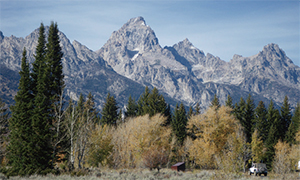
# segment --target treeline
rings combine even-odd
[[[17,175],[24,176],[34,174],[59,173],[58,169],[71,171],[83,168],[105,166],[112,168],[129,168],[146,167],[151,169],[167,167],[179,161],[185,161],[189,167],[208,169],[219,169],[232,172],[245,171],[251,162],[263,162],[267,164],[268,168],[280,173],[289,172],[300,158],[299,146],[300,140],[300,104],[298,104],[293,115],[286,96],[280,110],[274,108],[274,104],[271,100],[267,108],[261,100],[256,107],[250,93],[246,101],[242,98],[235,105],[228,94],[225,105],[221,105],[215,94],[210,107],[204,111],[200,109],[199,102],[193,110],[191,106],[187,112],[183,103],[177,104],[173,111],[155,87],[151,91],[147,86],[137,101],[130,96],[124,112],[119,107],[114,97],[108,93],[101,112],[97,111],[92,94],[90,92],[86,98],[81,94],[77,103],[72,100],[67,101],[63,95],[64,87],[61,58],[63,54],[59,45],[58,31],[57,24],[51,23],[47,42],[43,23],[40,27],[38,43],[36,50],[35,60],[31,67],[26,58],[26,50],[24,49],[20,74],[19,90],[15,98],[15,105],[10,107],[12,116],[8,118],[7,109],[4,103],[0,102],[0,149],[1,171],[8,176]]]

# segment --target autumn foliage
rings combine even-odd
[[[245,143],[245,139],[241,126],[238,121],[231,114],[232,109],[226,106],[222,106],[219,108],[211,107],[203,114],[198,115],[194,116],[189,120],[187,128],[189,133],[195,138],[192,143],[188,143],[188,152],[190,159],[194,162],[196,166],[203,168],[222,168],[223,164],[219,162],[229,161],[230,159],[230,163],[237,163],[242,166],[242,157],[239,157],[243,149],[243,144]],[[241,162],[236,162],[240,160]]]

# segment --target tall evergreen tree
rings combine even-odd
[[[6,149],[7,139],[6,137],[9,132],[8,127],[8,120],[9,116],[8,112],[8,108],[4,102],[3,102],[1,98],[0,99],[0,162],[2,162],[2,160],[5,155]]]
[[[93,95],[90,93],[92,92],[90,92],[87,97],[87,99],[85,103],[84,104],[84,116],[85,118],[89,118],[91,122],[96,123],[99,121],[98,118],[98,112],[95,106],[95,103]]]
[[[252,94],[249,94],[246,101],[244,119],[245,117],[243,124],[245,129],[247,140],[248,138],[248,142],[251,142],[252,132],[253,134],[254,130],[252,127],[253,123],[255,123],[254,114],[255,106],[254,101],[251,95]]]
[[[47,82],[45,85],[46,89],[45,94],[49,100],[48,112],[49,114],[49,120],[50,120],[49,124],[51,131],[51,139],[52,147],[55,154],[56,148],[57,133],[55,132],[56,128],[54,123],[55,121],[55,111],[58,109],[55,109],[63,98],[63,94],[64,84],[64,79],[62,61],[63,53],[60,45],[59,32],[58,28],[57,23],[52,22],[49,28],[48,39],[46,46],[45,62],[46,64],[45,73],[47,78]],[[56,153],[51,161],[54,162],[56,158],[55,159]]]
[[[226,106],[231,108],[234,109],[232,97],[228,94],[227,97],[227,101],[226,99],[225,104]]]
[[[283,140],[285,139],[286,133],[287,132],[291,122],[292,116],[290,105],[288,101],[288,97],[286,96],[285,96],[283,104],[281,107],[280,112],[281,110],[280,126],[279,125],[280,130],[279,128],[280,135],[280,139]]]
[[[252,128],[252,132],[254,132],[254,129],[257,129],[258,133],[257,131],[258,134],[264,142],[267,139],[268,133],[267,134],[268,130],[266,129],[267,123],[267,110],[265,106],[263,101],[259,101],[259,103],[255,110],[255,118],[254,123]]]
[[[166,109],[164,113],[164,116],[167,118],[165,123],[163,124],[166,126],[170,125],[172,120],[172,116],[171,111],[170,104],[168,104]]]
[[[274,158],[275,152],[274,146],[275,146],[279,138],[279,134],[278,130],[280,125],[280,115],[278,110],[274,108],[274,105],[272,100],[271,100],[268,108],[267,115],[267,124],[266,129],[270,130],[267,132],[268,134],[267,138],[265,142],[266,149],[265,158],[264,158],[268,168],[271,168],[272,163]]]
[[[181,102],[180,106],[176,105],[176,107],[174,111],[174,114],[172,122],[172,126],[173,132],[177,139],[177,140],[181,146],[182,145],[184,140],[185,140],[187,134],[186,131],[187,122],[188,120],[185,109],[183,104]]]
[[[269,128],[269,133],[265,143],[266,150],[267,149],[264,156],[264,161],[266,164],[268,169],[271,169],[272,167],[272,163],[275,155],[275,151],[274,146],[275,146],[277,142],[277,138],[275,138],[276,130],[276,129],[275,125],[271,125],[270,130]]]
[[[138,104],[138,111],[137,115],[140,116],[142,116],[148,113],[148,109],[149,105],[148,100],[148,96],[150,95],[150,91],[147,85],[145,88],[145,90],[141,96],[139,97]]]
[[[212,99],[210,107],[216,107],[217,109],[221,106],[218,98],[216,94],[215,93],[213,100]]]
[[[201,112],[200,106],[199,102],[198,104],[197,102],[195,109],[195,115],[199,115],[201,113],[200,110]]]
[[[188,118],[191,118],[194,113],[193,109],[190,105],[188,113]]]
[[[32,161],[34,157],[32,151],[35,149],[32,145],[31,120],[32,110],[32,96],[31,81],[29,67],[26,56],[26,52],[25,48],[24,48],[21,66],[20,77],[19,85],[17,94],[15,97],[15,105],[11,107],[12,116],[9,120],[10,138],[10,142],[8,146],[8,153],[9,162],[11,167],[8,171],[8,175],[21,175],[21,176],[33,174],[36,170]]]
[[[285,137],[285,141],[286,141],[291,144],[295,144],[296,143],[295,136],[298,131],[299,131],[300,127],[300,103],[297,103],[297,105],[295,109],[295,111],[290,124],[287,132]]]
[[[60,48],[59,32],[58,28],[57,23],[51,22],[50,28],[49,29],[48,42],[46,45],[46,54],[45,59],[46,57],[47,68],[50,73],[48,78],[49,96],[50,96],[53,103],[57,102],[59,97],[62,93],[64,86],[64,77],[63,72],[62,59],[63,55],[61,47]]]
[[[234,114],[237,119],[242,123],[244,116],[245,111],[244,111],[246,103],[244,99],[241,97],[239,102],[235,104],[234,109]]]
[[[79,114],[83,114],[84,110],[84,107],[85,101],[84,97],[82,93],[80,93],[79,99],[77,103],[76,110],[76,112],[80,113]],[[78,115],[80,116],[82,115]]]
[[[159,113],[167,117],[167,119],[165,123],[165,125],[169,124],[171,120],[170,109],[164,99],[163,95],[160,95],[157,88],[152,88],[154,89],[150,92],[149,88],[146,85],[144,93],[141,95],[138,101],[138,110],[137,115],[142,115],[149,114],[149,116],[152,116],[158,113]]]
[[[152,116],[158,113],[162,114],[166,111],[167,107],[167,103],[166,103],[164,98],[163,96],[159,94],[158,89],[154,87],[151,92],[148,98],[148,103],[149,107],[148,108],[147,107],[148,111],[147,113],[151,116]]]
[[[133,99],[131,95],[130,94],[126,108],[125,116],[128,117],[133,117],[137,115],[137,105],[134,98]]]
[[[49,72],[46,70],[38,75],[38,79],[36,89],[36,94],[34,100],[34,109],[33,109],[31,126],[33,135],[32,139],[33,141],[34,151],[33,151],[36,156],[33,160],[35,160],[36,167],[42,171],[51,168],[50,162],[52,158],[51,134],[50,130],[53,116],[50,114],[49,110],[52,109],[52,105],[50,97],[48,95],[47,83]]]
[[[280,127],[280,114],[278,109],[275,109],[273,101],[271,100],[269,105],[268,107],[267,114],[267,118],[266,129],[271,129],[272,124],[273,125],[275,130],[274,133],[274,139],[278,140],[280,137],[280,135],[278,131],[280,129],[279,125]],[[268,134],[270,134],[269,131]]]
[[[239,103],[237,103],[235,104],[234,113],[235,117],[239,120],[241,124],[244,128],[245,133],[247,141],[248,142],[250,143],[251,141],[250,137],[251,135],[251,126],[249,129],[248,123],[249,123],[246,118],[247,117],[246,114],[246,105],[247,105],[244,99],[241,96]]]
[[[36,51],[36,55],[34,55],[35,59],[35,60],[32,64],[32,71],[31,75],[32,79],[32,90],[34,95],[38,94],[37,93],[37,85],[38,77],[45,71],[46,65],[45,59],[46,49],[45,30],[43,23],[41,23],[39,30],[38,45],[37,43]]]
[[[101,123],[102,125],[106,124],[111,125],[116,125],[118,117],[118,110],[117,103],[113,95],[112,97],[109,92],[108,94],[103,109],[101,115],[102,113]]]

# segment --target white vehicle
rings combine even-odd
[[[255,174],[255,176],[259,175],[260,176],[262,174],[264,174],[264,176],[267,176],[267,171],[266,164],[262,163],[253,163],[251,169],[250,167],[249,172],[250,176],[251,174]]]

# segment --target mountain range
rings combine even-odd
[[[295,107],[300,100],[300,70],[277,44],[267,44],[258,54],[248,57],[244,57],[235,54],[231,60],[227,62],[209,53],[205,53],[196,47],[187,39],[171,46],[161,47],[155,33],[142,17],[137,17],[131,19],[118,30],[114,31],[106,43],[98,51],[93,51],[76,41],[71,42],[63,32],[59,32],[60,42],[64,55],[62,60],[66,86],[66,96],[78,101],[80,93],[86,95],[91,92],[99,109],[103,106],[108,92],[114,96],[122,109],[127,103],[130,94],[137,100],[147,86],[151,88],[156,87],[165,98],[167,102],[174,107],[176,103],[182,102],[187,106],[193,106],[198,102],[202,108],[208,107],[215,93],[223,105],[228,94],[233,98],[234,103],[239,101],[241,97],[246,98],[250,93],[256,103],[261,100],[268,104],[272,98],[277,107],[281,105],[286,94],[289,98],[291,107]],[[6,38],[0,30],[0,96],[5,102],[13,104],[13,97],[17,91],[22,52],[26,46],[28,61],[33,63],[38,36],[38,28],[24,38],[12,36]]]

